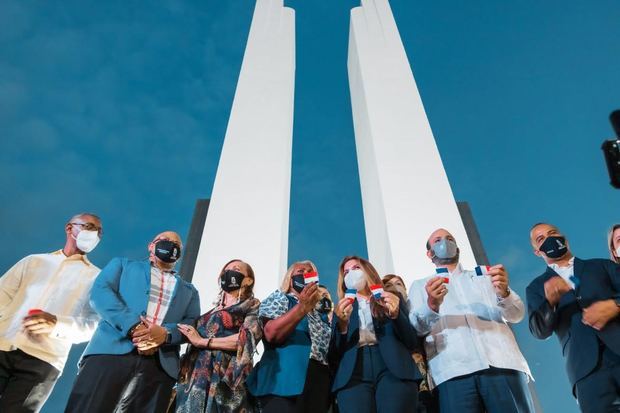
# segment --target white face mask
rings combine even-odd
[[[347,289],[363,290],[366,284],[366,278],[364,272],[360,269],[352,269],[345,275],[344,280]]]
[[[78,233],[77,237],[73,237],[76,241],[77,248],[85,253],[91,252],[98,244],[100,240],[98,235],[98,231],[83,230]]]
[[[615,254],[616,252],[616,257],[617,259],[620,258],[620,245],[617,249],[616,247]]]

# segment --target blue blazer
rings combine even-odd
[[[263,355],[252,371],[247,379],[246,384],[251,394],[255,396],[275,395],[284,397],[295,396],[303,392],[310,357],[311,341],[308,322],[305,316],[297,325],[295,329],[283,344],[278,345],[272,344],[263,339],[264,349]],[[293,299],[287,296],[290,310],[296,303]]]
[[[379,350],[387,368],[396,377],[403,380],[422,380],[421,375],[411,356],[412,351],[418,347],[418,337],[416,331],[409,321],[405,304],[401,299],[399,314],[397,318],[393,320],[388,318],[382,322],[373,317],[373,324]],[[337,322],[333,322],[335,331],[332,337],[335,358],[339,361],[331,391],[336,392],[347,385],[350,380],[356,364],[359,339],[359,326],[358,303],[356,299],[353,304],[353,309],[349,322],[347,333],[341,335],[337,330]],[[333,316],[335,321],[337,317]]]
[[[140,321],[140,315],[146,314],[150,291],[151,269],[149,260],[135,261],[124,258],[113,258],[102,270],[94,282],[91,290],[90,303],[101,319],[91,340],[84,352],[83,357],[99,354],[127,354],[134,350],[133,343],[128,336],[130,329]],[[158,354],[163,370],[174,379],[178,378],[179,364],[179,347],[183,340],[176,323],[192,324],[200,314],[200,308],[198,292],[193,285],[176,276],[177,280],[170,305],[162,324],[171,334],[171,343],[160,346]]]
[[[545,339],[555,332],[559,340],[565,360],[567,373],[573,388],[576,382],[591,372],[597,365],[599,353],[599,340],[615,353],[620,355],[620,318],[612,319],[600,332],[582,323],[582,310],[597,301],[620,298],[620,266],[608,260],[602,259],[583,260],[574,258],[574,275],[579,279],[576,290],[572,290],[562,296],[555,310],[545,298],[544,283],[558,274],[548,266],[545,273],[533,280],[526,289],[530,330],[536,338]]]

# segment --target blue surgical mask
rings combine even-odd
[[[432,249],[435,257],[442,259],[452,259],[456,257],[458,252],[458,248],[456,242],[449,239],[444,238],[437,242],[432,245]]]

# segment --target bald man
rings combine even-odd
[[[607,259],[579,259],[573,255],[566,237],[556,226],[546,223],[536,223],[530,231],[530,240],[534,254],[542,258],[547,266],[545,272],[532,281],[526,290],[530,330],[536,338],[545,339],[555,333],[559,340],[566,365],[567,374],[582,411],[588,413],[619,411],[620,397],[620,266]]]
[[[420,335],[426,335],[425,346],[430,376],[430,384],[438,389],[440,412],[445,413],[528,413],[534,411],[533,402],[527,383],[530,376],[530,370],[507,323],[518,323],[524,316],[524,304],[516,293],[509,288],[508,274],[501,264],[490,267],[482,266],[472,270],[465,270],[459,262],[459,250],[456,240],[449,231],[439,228],[429,236],[426,246],[426,254],[436,267],[436,273],[424,279],[415,281],[410,288],[410,320]]]
[[[115,258],[102,270],[93,285],[90,300],[92,306],[102,319],[80,362],[80,370],[69,399],[66,412],[119,412],[152,413],[165,411],[169,402],[173,386],[178,376],[179,364],[179,347],[183,340],[177,328],[177,323],[192,324],[201,313],[197,290],[189,283],[180,278],[174,269],[181,255],[182,245],[180,238],[175,232],[167,231],[157,235],[148,245],[149,259],[141,261],[135,261],[124,258]]]

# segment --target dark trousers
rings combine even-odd
[[[48,363],[25,353],[21,350],[7,351],[0,351],[0,413],[17,413],[38,412],[49,396],[59,375],[60,371]]]
[[[599,364],[595,370],[587,376],[576,383],[576,393],[581,410],[586,413],[620,412],[620,356],[603,346],[601,350],[601,355],[599,359]]]
[[[328,411],[330,403],[330,376],[328,367],[315,360],[310,360],[308,366],[303,392],[300,396],[290,397],[284,397],[273,395],[264,396],[258,398],[261,413],[324,413]]]
[[[167,374],[161,367],[157,355],[149,356],[142,356],[133,352],[123,355],[94,355],[86,357],[83,361],[69,398],[65,412],[84,413],[110,413],[114,412],[149,413],[165,412],[171,397],[172,388],[176,381]]]
[[[442,383],[437,387],[439,395],[439,405],[441,413],[534,413],[534,409],[532,397],[527,384],[527,376],[522,372],[514,370],[494,368],[483,370],[467,375],[454,378]]]
[[[343,413],[404,413],[409,412],[413,413],[417,411],[418,386],[415,381],[399,379],[388,370],[377,346],[365,346],[358,349],[356,365],[349,383],[336,394],[339,411]]]

